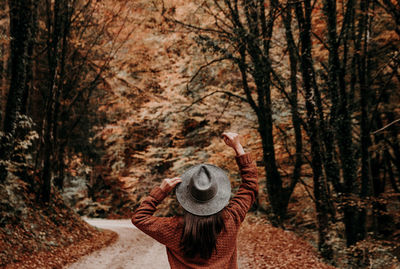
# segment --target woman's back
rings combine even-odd
[[[187,258],[182,250],[180,246],[180,236],[183,226],[179,225],[175,231],[175,235],[171,234],[171,239],[170,243],[166,244],[168,258],[171,268],[237,268],[236,243],[238,228],[231,215],[226,212],[223,212],[223,217],[227,229],[222,231],[217,237],[216,244],[216,248],[209,259],[204,259],[197,255],[193,258]]]
[[[201,258],[199,253],[193,258],[188,257],[182,249],[182,239],[184,224],[184,219],[182,216],[168,217],[157,217],[153,216],[157,206],[168,194],[168,192],[159,187],[154,188],[149,195],[136,210],[132,218],[132,223],[141,230],[161,243],[166,245],[168,258],[171,268],[237,268],[237,236],[239,228],[247,212],[255,200],[257,195],[258,187],[256,166],[252,160],[250,154],[239,154],[236,159],[242,178],[242,183],[236,195],[220,213],[222,217],[225,228],[216,236],[216,246],[209,259]]]

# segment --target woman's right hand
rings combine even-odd
[[[176,185],[182,182],[181,178],[177,177],[173,178],[167,178],[163,179],[163,180],[160,186],[161,190],[165,192],[165,193],[169,193],[174,189]]]
[[[245,154],[245,153],[242,146],[240,142],[240,138],[238,134],[237,133],[229,132],[224,132],[222,135],[222,136],[224,140],[225,144],[231,147],[235,150],[236,154],[237,155],[241,155]]]

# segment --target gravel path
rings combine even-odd
[[[83,257],[77,262],[66,267],[68,269],[123,269],[127,268],[132,269],[156,269],[169,268],[165,247],[133,226],[130,220],[85,219],[88,223],[99,228],[115,231],[119,236],[117,242],[107,247]]]

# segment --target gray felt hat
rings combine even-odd
[[[177,188],[176,191],[177,200],[185,210],[195,215],[202,216],[208,216],[216,213],[223,209],[228,204],[231,193],[231,187],[229,179],[224,170],[216,166],[208,164],[200,164],[191,167],[187,170],[184,173],[181,177],[182,181]]]

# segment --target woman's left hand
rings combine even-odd
[[[182,182],[182,180],[180,178],[176,177],[174,178],[165,178],[162,182],[160,186],[161,190],[162,190],[166,193],[168,193],[172,191],[177,184]]]

